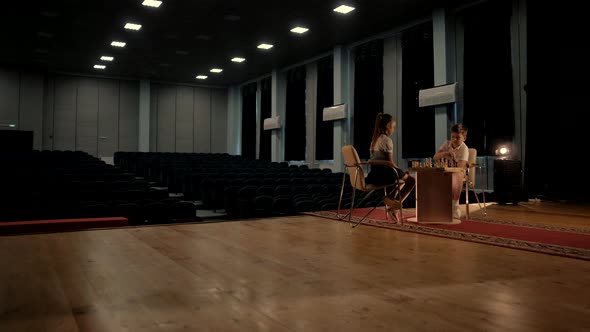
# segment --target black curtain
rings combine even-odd
[[[402,32],[402,115],[403,119],[402,126],[402,158],[420,158],[431,157],[435,152],[435,120],[434,107],[418,107],[418,97],[420,89],[432,88],[434,84],[434,67],[432,22],[428,22]]]
[[[305,66],[301,66],[288,71],[287,76],[286,106],[285,132],[285,160],[289,161],[294,160],[298,161],[305,160],[306,144],[306,133],[305,110],[306,94],[305,96],[306,82],[306,71]]]
[[[256,99],[257,83],[253,82],[242,86],[242,131],[241,138],[242,156],[251,159],[256,159]]]
[[[317,66],[317,101],[316,108],[317,112],[316,117],[316,160],[333,160],[334,158],[333,148],[334,138],[334,121],[323,121],[323,108],[333,105],[334,94],[333,65],[333,56],[329,56],[318,61]]]
[[[354,49],[355,72],[354,91],[353,137],[354,145],[361,159],[368,159],[370,156],[370,145],[376,116],[379,112],[383,112],[383,41],[378,39],[359,46]]]
[[[478,149],[478,155],[493,155],[497,145],[503,143],[513,143],[515,131],[515,115],[513,106],[510,21],[512,8],[510,1],[489,1],[466,9],[463,15],[465,29],[464,46],[464,122],[469,130],[466,145]]]
[[[261,102],[260,109],[261,113],[260,130],[260,140],[259,157],[258,159],[267,161],[271,161],[271,148],[272,130],[264,130],[263,125],[264,125],[263,120],[272,116],[272,108],[271,104],[272,100],[272,94],[271,77],[261,80]]]
[[[572,6],[562,4],[558,6],[530,0],[527,4],[528,62],[526,93],[527,99],[526,136],[526,154],[524,162],[524,188],[530,197],[537,197],[546,200],[558,200],[590,202],[590,177],[585,174],[585,167],[576,172],[569,171],[568,164],[580,164],[576,162],[569,162],[571,158],[577,159],[584,155],[588,140],[588,125],[583,119],[587,109],[586,90],[587,83],[578,83],[570,78],[572,74],[579,76],[586,72],[588,57],[580,45],[583,43],[580,32],[584,30],[579,26],[585,24],[584,20],[574,19]],[[564,177],[554,173],[564,165]],[[547,23],[547,18],[551,18],[551,24]],[[586,15],[582,10],[579,15]]]

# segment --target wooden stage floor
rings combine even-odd
[[[0,237],[0,331],[294,331],[590,331],[590,262],[581,260],[367,226],[351,229],[348,224],[312,216],[209,223],[134,227],[116,229]],[[514,206],[489,205],[488,217],[590,228],[590,210],[588,206],[549,202],[528,202]]]

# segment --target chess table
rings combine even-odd
[[[457,224],[461,222],[460,219],[453,219],[453,213],[452,190],[452,174],[456,172],[463,172],[465,168],[457,167],[413,167],[408,169],[416,174],[416,217],[407,219],[411,222],[438,224]]]

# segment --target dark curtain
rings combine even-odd
[[[402,159],[433,157],[435,150],[434,144],[435,140],[435,121],[434,106],[426,107],[418,107],[418,100],[419,90],[434,87],[434,70],[432,22],[428,22],[402,32],[402,115],[403,119],[402,126]]]
[[[306,144],[306,133],[305,110],[306,94],[305,96],[306,82],[306,71],[305,66],[301,66],[288,71],[287,76],[286,107],[286,113],[284,121],[285,127],[285,160],[289,161],[294,160],[298,161],[305,160]]]
[[[264,130],[263,126],[264,124],[264,119],[272,117],[272,108],[271,104],[272,100],[271,77],[261,80],[261,102],[260,109],[261,113],[260,130],[260,138],[259,157],[258,159],[267,161],[271,161],[271,148],[272,130]]]
[[[242,131],[241,138],[242,156],[246,158],[256,159],[256,99],[257,83],[254,82],[249,84],[242,86]]]
[[[527,100],[526,135],[526,154],[524,162],[524,188],[530,197],[537,197],[544,200],[557,200],[576,201],[586,203],[590,203],[590,177],[585,174],[585,166],[577,173],[568,172],[569,158],[577,159],[584,155],[588,140],[588,124],[583,120],[586,109],[587,83],[579,83],[568,77],[584,75],[582,68],[587,69],[587,55],[581,47],[581,25],[585,24],[585,20],[577,20],[572,17],[572,7],[564,5],[555,6],[550,3],[532,1],[527,3],[528,63],[526,92]],[[565,165],[564,174],[570,175],[563,177],[553,173]],[[548,16],[552,21],[552,25],[547,22]],[[581,10],[580,15],[586,14]]]
[[[515,131],[515,115],[513,105],[513,91],[511,56],[511,38],[510,31],[511,1],[488,1],[467,9],[463,15],[465,29],[464,46],[464,122],[469,130],[466,143],[469,147],[476,148],[479,156],[488,155],[493,155],[498,144],[513,142]]]
[[[333,105],[334,94],[333,69],[333,55],[319,60],[317,66],[318,70],[317,81],[317,99],[316,130],[316,160],[333,160],[334,158],[333,150],[334,136],[334,121],[323,121],[323,108]]]
[[[380,39],[366,43],[355,48],[354,51],[355,71],[354,76],[354,103],[353,126],[353,137],[354,145],[361,159],[368,159],[370,156],[370,145],[376,116],[379,112],[383,112],[383,41]]]

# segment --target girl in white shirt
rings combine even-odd
[[[379,113],[376,119],[373,136],[370,148],[370,153],[371,157],[369,161],[370,167],[370,171],[366,179],[366,183],[373,184],[385,184],[394,183],[399,179],[403,179],[404,183],[401,187],[400,192],[401,201],[393,199],[395,192],[390,193],[384,200],[391,212],[396,209],[400,209],[404,199],[410,194],[415,184],[415,179],[406,171],[404,171],[395,164],[393,160],[393,143],[390,136],[394,131],[396,124],[396,120],[389,114]]]

